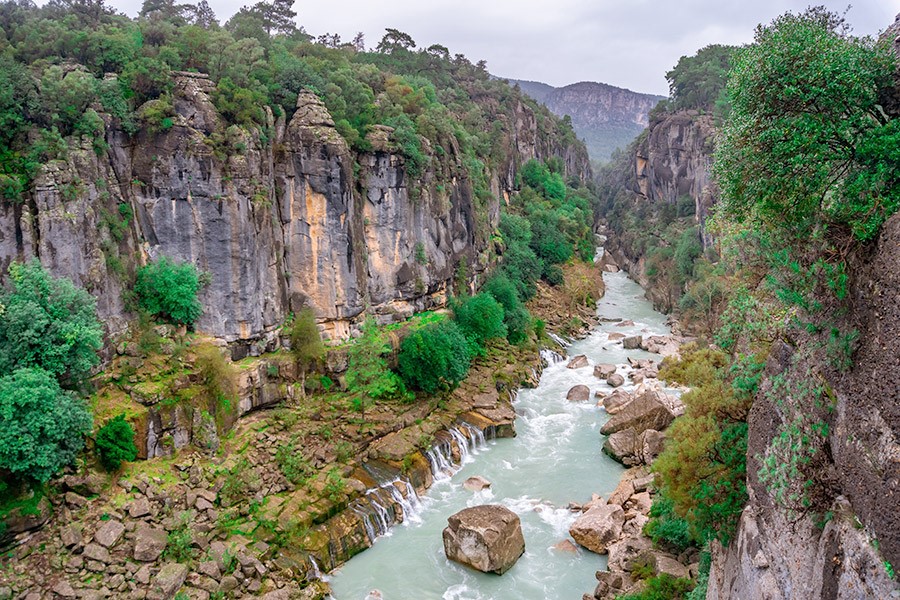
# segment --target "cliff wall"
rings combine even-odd
[[[98,297],[98,313],[112,336],[123,333],[133,316],[126,302],[131,279],[137,267],[159,256],[195,263],[208,277],[199,297],[205,309],[195,328],[222,340],[272,348],[285,317],[308,303],[314,308],[327,337],[345,339],[366,312],[385,323],[444,303],[447,287],[460,269],[475,278],[491,262],[490,236],[499,219],[499,201],[513,190],[517,166],[531,158],[563,157],[569,175],[589,179],[590,167],[584,147],[564,145],[542,135],[534,112],[521,100],[504,112],[482,99],[488,114],[494,108],[509,150],[503,160],[485,173],[493,199],[477,198],[456,139],[442,140],[440,152],[423,143],[431,161],[415,180],[407,175],[407,159],[397,151],[389,128],[377,127],[369,135],[372,151],[356,154],[337,131],[327,110],[314,93],[300,93],[292,119],[269,117],[263,131],[227,126],[210,99],[214,84],[203,74],[176,73],[173,94],[173,126],[161,132],[146,127],[130,138],[111,117],[104,116],[107,150],[97,153],[89,140],[71,140],[67,157],[44,165],[28,203],[0,205],[0,268],[4,273],[10,261],[35,257],[54,275],[69,277]]]

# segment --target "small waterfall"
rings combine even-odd
[[[472,446],[471,450],[472,454],[476,454],[487,445],[485,434],[482,430],[468,423],[463,422],[461,425],[466,431],[468,433],[468,437],[471,442]]]
[[[451,427],[448,431],[457,445],[460,458],[459,465],[460,467],[468,462],[470,453],[469,442],[468,438],[461,433],[456,427]]]
[[[542,361],[545,366],[548,366],[565,360],[565,357],[559,353],[550,349],[544,348],[540,350],[540,356]]]
[[[441,450],[441,445],[431,448],[424,453],[430,465],[434,482],[447,480],[451,477],[449,473],[452,471],[452,465],[449,459],[449,449],[446,454]],[[449,447],[449,443],[445,446]]]
[[[548,336],[562,348],[567,348],[571,345],[571,341],[557,335],[552,332],[546,332]]]
[[[420,513],[422,508],[421,502],[414,488],[407,478],[403,477],[395,480],[388,486],[383,487],[389,491],[393,500],[401,507],[402,513],[398,519],[406,524],[411,523],[421,523]],[[403,485],[407,491],[405,497],[397,484]]]

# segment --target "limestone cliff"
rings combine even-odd
[[[71,142],[67,158],[46,163],[26,204],[0,204],[0,271],[13,260],[36,257],[55,275],[67,276],[97,296],[99,315],[113,335],[123,332],[132,317],[122,297],[137,266],[161,255],[193,263],[209,275],[200,297],[204,310],[196,329],[226,341],[272,348],[284,318],[307,303],[314,307],[327,336],[344,339],[366,311],[384,322],[443,304],[447,287],[461,267],[473,278],[492,260],[490,236],[499,218],[499,199],[513,190],[517,166],[530,158],[563,157],[569,175],[587,179],[591,170],[584,147],[567,145],[542,134],[538,117],[523,101],[496,113],[509,152],[485,174],[493,199],[477,198],[456,139],[442,140],[440,152],[425,145],[431,164],[416,180],[407,176],[406,159],[396,148],[389,128],[377,127],[369,134],[372,151],[356,154],[340,136],[326,108],[314,93],[301,93],[291,120],[269,114],[264,133],[227,125],[210,100],[213,82],[200,73],[175,73],[173,126],[161,132],[146,127],[130,138],[112,117],[104,117],[107,150],[98,154],[89,142]],[[492,98],[477,99],[490,113]]]
[[[555,114],[562,117],[568,115],[576,132],[585,142],[592,159],[599,161],[607,161],[615,149],[624,147],[638,135],[649,123],[648,114],[663,98],[659,96],[644,94],[602,83],[590,82],[581,82],[558,88],[535,82],[510,80],[510,84],[517,84],[525,93],[546,106]]]

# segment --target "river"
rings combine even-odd
[[[521,390],[515,402],[517,438],[487,441],[472,448],[455,474],[435,483],[417,505],[414,515],[377,540],[373,547],[352,559],[333,574],[330,581],[335,600],[365,600],[374,589],[386,600],[509,600],[578,599],[595,588],[594,571],[605,568],[606,558],[580,548],[575,555],[552,547],[568,537],[568,528],[576,516],[565,508],[569,502],[586,502],[594,492],[605,496],[616,488],[624,468],[601,452],[602,440],[598,430],[609,416],[593,401],[579,404],[566,401],[566,393],[573,385],[586,384],[594,391],[610,391],[609,385],[593,376],[594,363],[615,363],[627,378],[627,358],[661,358],[640,350],[624,350],[621,343],[608,341],[609,333],[638,334],[668,334],[665,316],[653,310],[639,286],[622,273],[604,274],[606,293],[598,304],[599,317],[633,320],[635,325],[622,327],[613,322],[602,322],[587,338],[573,343],[567,350],[569,357],[585,353],[592,366],[576,370],[566,369],[566,361],[552,363],[544,370],[538,388]],[[490,503],[504,504],[520,516],[527,550],[512,569],[502,576],[482,574],[445,559],[441,533],[450,515],[468,506]],[[491,488],[475,493],[465,490],[462,483],[475,474],[492,481]]]

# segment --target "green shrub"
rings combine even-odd
[[[137,457],[138,451],[134,443],[135,432],[132,427],[125,419],[124,414],[120,414],[103,425],[98,432],[95,439],[95,449],[104,468],[111,472],[118,470],[122,462],[134,461]]]
[[[564,284],[565,280],[563,271],[558,265],[552,264],[545,264],[542,276],[546,282],[555,287]]]
[[[325,356],[325,348],[320,335],[313,310],[305,306],[295,317],[290,330],[291,351],[298,363],[301,373],[301,387],[305,392],[306,374]]]
[[[315,474],[315,471],[300,450],[296,447],[294,443],[287,443],[279,446],[276,451],[275,460],[280,470],[287,480],[296,485],[302,484]]]
[[[26,264],[11,263],[9,267],[10,288],[0,292],[0,373],[8,373],[21,368],[37,368],[50,372],[65,383],[77,385],[99,361],[96,351],[102,347],[103,330],[96,316],[94,298],[84,290],[75,287],[70,280],[51,276],[34,260]]]
[[[507,338],[510,343],[517,344],[523,342],[527,337],[531,327],[531,316],[520,301],[515,285],[504,274],[498,274],[489,279],[482,288],[482,292],[490,294],[504,308],[504,322],[507,328]]]
[[[690,532],[690,526],[688,522],[674,512],[674,503],[661,492],[654,499],[649,515],[650,519],[644,528],[644,533],[658,545],[667,545],[676,549],[680,552],[691,546],[693,542]]]
[[[164,256],[138,269],[135,290],[141,307],[150,314],[176,324],[183,324],[190,327],[202,315],[202,307],[197,297],[201,284],[200,275],[193,265],[186,263],[177,263]]]
[[[616,600],[685,600],[694,587],[694,582],[686,578],[676,578],[667,574],[663,574],[658,576],[649,578],[645,582],[646,587],[642,591],[638,593],[619,596]]]
[[[61,469],[72,462],[84,444],[83,436],[92,430],[92,417],[85,403],[72,393],[61,389],[58,383],[49,372],[39,369],[17,369],[11,374],[0,378],[0,470],[5,470],[15,477],[40,482],[46,482]]]
[[[347,385],[350,392],[362,395],[360,412],[364,412],[365,407],[373,400],[398,398],[406,396],[406,391],[403,381],[397,374],[390,370],[385,356],[390,350],[390,346],[382,333],[372,319],[368,319],[362,327],[362,335],[351,344],[348,353]]]
[[[402,342],[398,359],[400,374],[407,386],[432,394],[442,389],[453,389],[463,380],[468,372],[470,361],[467,341],[458,325],[451,321],[445,320],[427,326],[408,335]]]
[[[504,316],[503,308],[490,294],[482,293],[458,302],[453,307],[454,318],[465,336],[473,345],[475,350],[482,351],[488,340],[507,336],[507,329],[503,322]]]
[[[195,364],[200,381],[209,399],[217,402],[219,406],[227,412],[235,411],[238,392],[237,375],[234,365],[228,361],[220,349],[208,343],[198,345],[195,349],[196,359]]]

